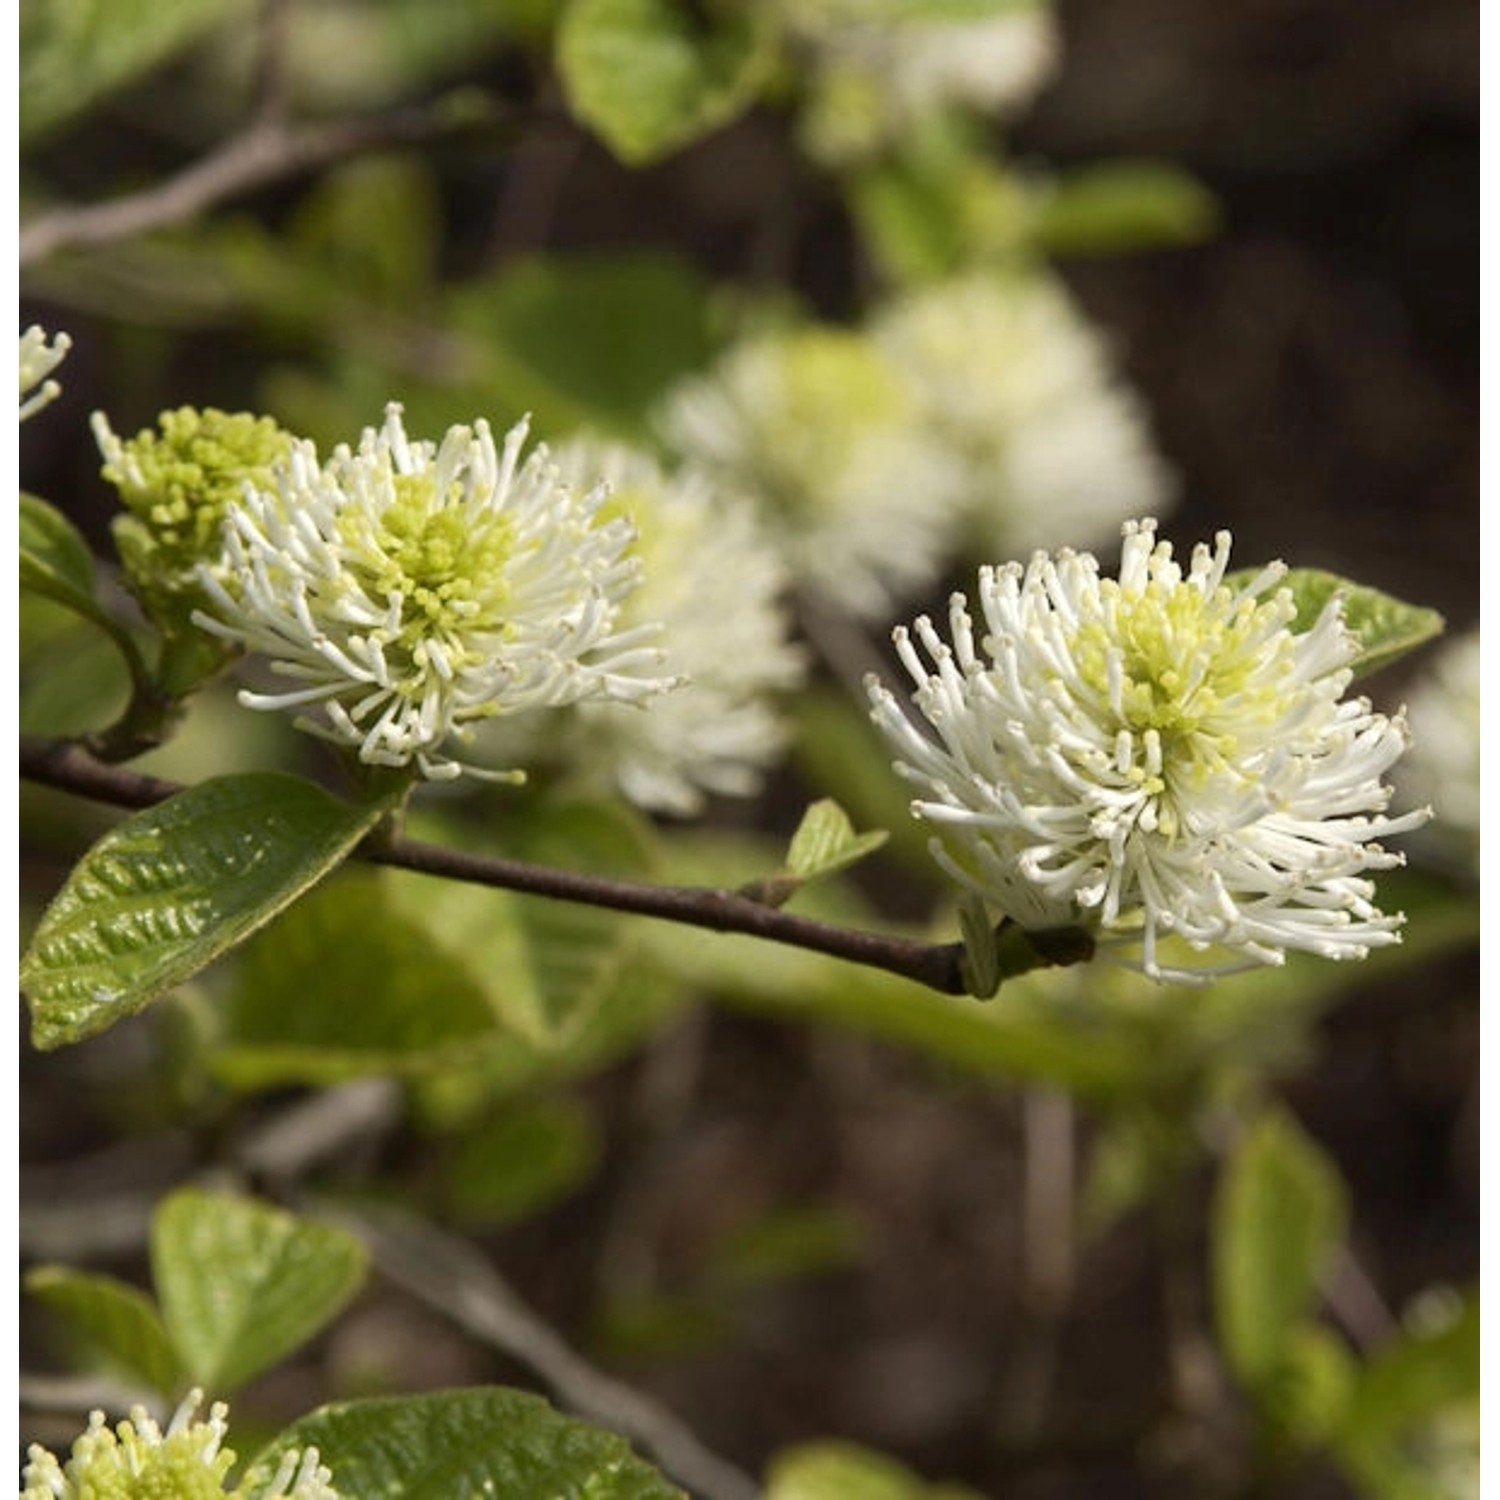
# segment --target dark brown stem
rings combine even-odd
[[[962,944],[928,944],[892,935],[840,927],[763,905],[742,894],[724,889],[658,886],[591,875],[393,837],[361,846],[355,857],[377,864],[533,895],[679,922],[720,932],[751,935],[891,972],[943,993],[965,994]],[[19,764],[24,778],[117,806],[139,808],[151,807],[185,789],[177,784],[96,760],[78,743],[22,738]],[[1036,963],[1081,961],[1091,948],[1086,940],[1066,951],[1037,953]]]

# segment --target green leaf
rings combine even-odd
[[[889,837],[883,829],[856,835],[848,816],[834,799],[822,799],[808,807],[791,841],[785,862],[772,876],[741,886],[741,893],[769,905],[781,906],[806,883],[835,874],[849,867],[883,845]]]
[[[324,1085],[368,1074],[419,1073],[440,1068],[497,1028],[497,1018],[480,983],[465,963],[432,942],[427,928],[398,903],[389,883],[373,870],[347,870],[300,901],[245,945],[225,1011],[222,1044],[209,1063],[216,1076],[235,1086],[259,1088],[293,1082]]]
[[[1057,255],[1106,255],[1129,251],[1198,244],[1218,233],[1222,215],[1215,196],[1188,172],[1170,163],[1143,160],[1110,162],[1080,169],[1033,189],[1033,235],[1047,252]]]
[[[540,1213],[580,1189],[597,1168],[601,1152],[600,1132],[591,1115],[574,1102],[558,1099],[518,1108],[465,1133],[444,1168],[441,1193],[449,1213],[457,1222],[471,1228],[495,1229]]]
[[[839,1204],[808,1203],[779,1207],[729,1231],[711,1248],[701,1277],[704,1286],[720,1292],[800,1279],[850,1268],[865,1258],[869,1237],[866,1225]]]
[[[24,492],[19,496],[18,535],[20,547],[19,564],[19,584],[91,616],[100,612],[95,596],[94,560],[86,542],[70,521],[50,504]]]
[[[1324,1447],[1347,1409],[1356,1369],[1354,1356],[1335,1334],[1315,1324],[1301,1324],[1290,1331],[1274,1371],[1257,1390],[1258,1404],[1267,1435],[1275,1448],[1304,1452]]]
[[[687,0],[572,0],[559,27],[557,61],[569,107],[628,165],[637,166],[659,158],[722,126],[748,106],[766,78],[771,59],[771,30],[757,6],[737,10],[689,4]]]
[[[633,1453],[624,1438],[560,1414],[537,1396],[500,1387],[477,1387],[405,1397],[371,1399],[328,1405],[295,1422],[254,1459],[244,1479],[247,1500],[266,1495],[281,1459],[289,1450],[316,1447],[340,1494],[364,1500],[453,1500],[457,1496],[533,1497],[576,1497],[580,1500],[683,1500],[682,1493]]]
[[[692,270],[676,260],[651,252],[527,260],[507,267],[501,275],[461,287],[451,301],[451,316],[469,337],[482,341],[495,365],[493,378],[499,389],[513,388],[517,409],[532,409],[541,432],[581,425],[603,426],[626,436],[646,436],[649,413],[671,382],[709,362],[715,344],[708,288]]]
[[[305,1220],[247,1197],[189,1188],[172,1193],[158,1208],[152,1223],[150,1260],[167,1328],[193,1382],[218,1392],[229,1392],[305,1343],[330,1322],[358,1291],[365,1274],[367,1255],[361,1243],[344,1229]]]
[[[20,11],[18,98],[21,139],[27,143],[82,113],[106,95],[134,81],[200,39],[224,21],[249,8],[248,0],[22,0]]]
[[[139,1289],[108,1275],[83,1273],[59,1266],[39,1266],[26,1273],[25,1289],[60,1316],[102,1359],[129,1377],[166,1396],[175,1393],[182,1383],[183,1371],[155,1303]]]
[[[1366,676],[1440,635],[1446,626],[1442,615],[1434,609],[1408,604],[1374,588],[1360,585],[1333,573],[1312,569],[1291,569],[1278,586],[1291,590],[1297,612],[1291,628],[1299,634],[1311,630],[1334,595],[1342,595],[1344,623],[1359,642],[1359,651],[1350,663],[1356,677]],[[1232,589],[1242,587],[1253,579],[1259,569],[1245,569],[1225,576],[1224,584]]]
[[[793,751],[798,767],[814,786],[838,790],[839,800],[859,823],[888,830],[890,853],[923,872],[936,888],[939,878],[927,847],[932,830],[911,815],[909,787],[893,771],[891,755],[869,720],[867,709],[840,693],[813,691],[802,694],[793,706],[797,731]]]
[[[902,142],[901,155],[870,164],[849,180],[850,206],[873,256],[889,278],[898,283],[923,282],[954,274],[969,266],[1012,254],[1023,245],[1028,209],[1025,193],[1015,177],[994,163],[992,146],[957,122],[939,117]]]
[[[766,1500],[979,1500],[978,1492],[957,1483],[930,1484],[913,1471],[888,1456],[846,1441],[827,1440],[785,1449],[773,1458],[767,1475]]]
[[[345,858],[380,817],[382,806],[347,806],[300,778],[278,773],[252,773],[209,780],[117,825],[86,853],[46,911],[21,964],[21,986],[31,1005],[33,1041],[44,1050],[80,1040],[143,1008],[161,993],[197,972],[263,925]]]
[[[1222,1178],[1215,1205],[1213,1228],[1213,1292],[1219,1337],[1231,1369],[1251,1390],[1272,1378],[1288,1353],[1294,1333],[1313,1307],[1320,1278],[1343,1233],[1347,1214],[1346,1192],[1335,1168],[1289,1115],[1270,1110],[1259,1117],[1244,1135]]]
[[[1477,1294],[1453,1298],[1452,1306],[1426,1324],[1406,1331],[1378,1351],[1362,1371],[1350,1402],[1344,1433],[1345,1439],[1362,1444],[1386,1444],[1404,1431],[1440,1416],[1445,1410],[1479,1396],[1480,1364],[1480,1314]]]
[[[301,259],[335,279],[341,295],[361,297],[374,306],[409,307],[428,297],[435,278],[443,208],[432,173],[420,156],[390,154],[362,157],[333,171],[312,190],[297,209],[283,253]]]
[[[850,867],[886,842],[888,835],[883,829],[856,835],[847,814],[833,799],[822,799],[809,806],[790,844],[787,861],[787,871],[804,881],[824,877]]]

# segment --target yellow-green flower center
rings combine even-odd
[[[1202,785],[1207,777],[1233,769],[1245,735],[1271,724],[1286,706],[1280,687],[1290,667],[1294,639],[1284,630],[1266,641],[1266,612],[1277,606],[1246,600],[1231,609],[1227,589],[1208,594],[1193,585],[1152,579],[1139,590],[1127,592],[1113,579],[1099,583],[1099,609],[1081,624],[1070,644],[1083,683],[1098,696],[1100,720],[1114,736],[1125,730],[1139,748],[1152,733],[1160,753],[1160,774],[1147,772],[1138,749],[1129,774],[1152,794]]]
[[[513,529],[504,515],[464,508],[459,482],[447,497],[439,496],[431,473],[394,475],[395,499],[373,521],[362,507],[349,507],[341,519],[345,541],[352,551],[355,574],[368,597],[383,604],[399,593],[402,600],[402,627],[397,646],[419,668],[426,666],[426,644],[437,640],[464,653],[463,639],[473,632],[504,630],[507,596],[505,566],[513,551]]]
[[[774,406],[765,414],[759,460],[764,466],[768,491],[790,511],[801,511],[854,463],[861,446],[882,429],[898,426],[909,415],[908,400],[898,379],[871,344],[856,334],[833,329],[805,330],[787,338],[779,350],[782,377]]]
[[[218,558],[221,526],[227,507],[241,498],[245,480],[269,488],[273,466],[288,455],[293,439],[270,418],[185,407],[160,414],[160,435],[148,429],[123,446],[126,461],[104,465],[103,476],[116,486],[127,509],[148,526],[162,565],[189,574],[198,563]]]

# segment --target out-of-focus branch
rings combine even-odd
[[[708,1449],[680,1419],[657,1402],[590,1365],[524,1303],[486,1259],[467,1243],[416,1220],[332,1210],[329,1215],[363,1239],[377,1268],[387,1279],[451,1319],[472,1337],[521,1362],[543,1380],[569,1409],[630,1438],[694,1495],[707,1500],[754,1500],[759,1487],[745,1474]]]
[[[359,153],[390,146],[418,144],[464,131],[514,124],[516,119],[488,101],[477,104],[472,94],[429,105],[365,117],[293,125],[264,111],[244,130],[179,173],[146,190],[97,204],[48,209],[20,228],[17,257],[22,268],[63,249],[106,244],[185,221],[220,202],[281,179],[304,173]]]

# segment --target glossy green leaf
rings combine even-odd
[[[85,1273],[58,1266],[39,1266],[26,1273],[25,1289],[64,1320],[109,1365],[152,1390],[169,1396],[182,1384],[183,1370],[158,1310],[146,1293],[109,1275]]]
[[[569,106],[625,163],[637,166],[661,157],[722,126],[748,106],[762,84],[771,61],[770,32],[762,10],[703,7],[684,0],[571,0],[559,28],[557,62]]]
[[[591,1115],[570,1100],[554,1099],[519,1108],[465,1132],[446,1163],[441,1178],[443,1201],[452,1220],[472,1228],[498,1228],[542,1212],[581,1188],[593,1174],[601,1155],[600,1132]]]
[[[499,1387],[476,1387],[411,1396],[354,1401],[326,1406],[295,1422],[253,1459],[245,1478],[247,1500],[267,1494],[278,1465],[286,1451],[315,1445],[340,1494],[366,1500],[454,1500],[460,1496],[529,1497],[555,1496],[594,1500],[683,1500],[682,1493],[631,1451],[626,1439],[561,1414],[536,1395]]]
[[[1225,1170],[1216,1199],[1213,1222],[1213,1293],[1219,1337],[1231,1369],[1251,1389],[1273,1377],[1287,1354],[1292,1336],[1314,1307],[1320,1278],[1343,1234],[1347,1213],[1346,1192],[1334,1166],[1289,1115],[1267,1111],[1248,1129]]]
[[[1442,615],[1434,609],[1408,604],[1385,593],[1325,571],[1310,569],[1290,569],[1279,586],[1290,590],[1297,610],[1292,629],[1298,633],[1311,629],[1333,596],[1342,595],[1344,622],[1360,645],[1350,664],[1356,677],[1368,675],[1440,635],[1446,626]],[[1259,569],[1244,569],[1226,576],[1225,584],[1231,588],[1240,587],[1252,580]]]
[[[957,1483],[928,1483],[912,1470],[888,1456],[850,1442],[827,1439],[787,1449],[773,1457],[767,1478],[766,1500],[979,1500],[978,1492]]]
[[[219,1393],[230,1391],[304,1344],[329,1323],[360,1289],[368,1258],[359,1240],[343,1229],[299,1218],[280,1209],[239,1195],[188,1188],[172,1193],[158,1208],[152,1223],[151,1258],[156,1291],[175,1346],[193,1382]]]
[[[412,1074],[439,1069],[496,1029],[498,1023],[482,985],[464,962],[432,942],[427,928],[396,900],[389,883],[376,871],[349,869],[298,902],[245,945],[224,1013],[221,1041],[210,1063],[215,1075],[234,1086],[259,1088],[294,1082],[324,1085],[367,1074]]]
[[[21,138],[27,142],[79,115],[108,94],[137,79],[198,40],[226,20],[249,9],[249,0],[20,0],[18,99]]]
[[[347,806],[304,780],[279,773],[253,773],[208,780],[120,823],[86,853],[47,910],[22,961],[21,986],[31,1005],[33,1041],[43,1050],[79,1040],[142,1008],[165,990],[191,976],[263,925],[347,856],[382,813],[379,806]]]
[[[1035,190],[1033,235],[1048,252],[1058,255],[1108,255],[1128,251],[1197,244],[1213,236],[1219,229],[1222,214],[1215,196],[1187,171],[1169,163],[1145,160],[1108,162],[1075,170]]]

